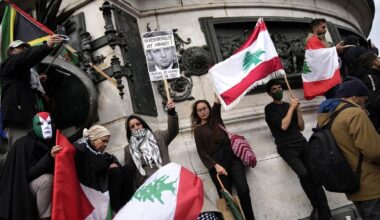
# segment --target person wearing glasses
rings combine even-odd
[[[331,213],[327,201],[325,193],[321,185],[313,179],[309,171],[308,161],[310,161],[309,156],[309,149],[307,141],[301,132],[304,130],[304,121],[301,113],[299,110],[300,100],[295,97],[291,98],[290,103],[283,101],[283,91],[281,85],[278,80],[272,79],[267,83],[266,90],[268,95],[274,100],[265,107],[265,119],[270,129],[276,145],[278,153],[299,177],[302,188],[311,202],[313,208],[309,220],[327,220],[331,219]]]
[[[226,189],[231,192],[232,185],[234,185],[237,191],[245,217],[250,220],[255,220],[254,216],[250,194],[250,191],[245,173],[244,166],[239,158],[234,155],[231,146],[231,142],[227,134],[220,126],[225,126],[221,117],[221,105],[217,96],[215,94],[215,101],[212,108],[207,100],[198,100],[193,104],[191,116],[192,129],[198,153],[202,162],[209,171],[210,176],[217,189],[219,196],[221,197],[220,191],[221,187],[216,176],[218,173],[222,182]]]

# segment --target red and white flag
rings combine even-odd
[[[340,84],[341,80],[339,68],[338,55],[335,47],[327,48],[324,45],[318,38],[315,34],[306,42],[305,51],[305,58],[303,68],[302,75],[304,94],[305,99],[309,100],[314,98],[316,96],[323,95],[327,91],[336,85]]]
[[[140,220],[149,220],[153,219],[168,220],[195,220],[200,213],[203,205],[204,194],[202,180],[195,174],[180,165],[173,163],[169,163],[157,171],[140,186],[131,199],[117,214],[113,220],[123,220],[127,219]]]
[[[79,180],[77,171],[76,170],[75,155],[76,151],[75,147],[57,130],[56,137],[56,144],[61,146],[62,150],[56,155],[55,162],[52,210],[52,220],[101,220],[110,219],[109,200],[108,192],[101,192],[92,188],[89,186],[82,185]]]
[[[222,104],[225,109],[230,109],[238,103],[248,91],[259,85],[264,84],[272,78],[285,73],[283,66],[271,39],[265,24],[261,17],[257,22],[254,30],[245,43],[230,57],[224,61],[217,64],[209,70],[214,84],[215,90]]]

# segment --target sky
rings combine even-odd
[[[376,45],[377,48],[380,48],[380,0],[375,0],[375,17],[373,21],[372,28],[369,37],[370,40],[371,38],[372,43]]]

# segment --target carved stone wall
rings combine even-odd
[[[112,0],[111,2],[135,17],[141,33],[146,32],[147,23],[153,29],[178,29],[177,33],[183,39],[191,38],[191,43],[183,45],[178,52],[181,57],[183,79],[171,84],[173,91],[189,91],[187,86],[192,85],[190,97],[213,101],[213,86],[205,67],[216,61],[211,48],[224,48],[218,51],[227,57],[254,26],[254,19],[260,16],[268,17],[268,27],[288,71],[296,73],[299,71],[299,63],[302,58],[301,40],[305,35],[299,34],[307,28],[305,24],[309,20],[316,17],[323,17],[341,29],[352,31],[365,36],[370,30],[374,11],[370,1],[362,0],[354,1],[332,0],[311,1],[295,0],[286,1],[278,0],[255,1],[241,0],[236,1],[202,0],[147,0],[143,1],[133,0]],[[229,129],[234,132],[245,135],[260,159],[256,168],[247,170],[247,176],[251,190],[254,211],[258,219],[298,219],[306,217],[311,212],[311,207],[299,184],[299,180],[294,173],[278,155],[270,133],[264,119],[264,106],[272,100],[264,93],[257,93],[246,97],[232,111],[223,111],[222,115]],[[205,168],[198,157],[190,127],[190,113],[193,100],[181,100],[176,106],[180,121],[180,132],[169,148],[171,159],[200,175],[204,181],[206,191],[204,211],[215,209],[216,191]],[[120,99],[116,88],[106,80],[98,85],[98,106],[99,123],[108,127],[113,134],[107,150],[117,155],[123,161],[123,148],[126,144],[124,125],[126,117],[133,113],[130,94],[126,92],[124,100]],[[67,0],[63,7],[85,12],[87,30],[96,38],[104,34],[104,22],[98,9],[104,1],[75,1]],[[166,129],[166,112],[161,106],[166,99],[160,95],[161,87],[159,83],[152,83],[158,116],[143,116],[153,129]],[[303,89],[296,89],[295,94],[301,98],[301,108],[306,122],[305,137],[309,136],[316,120],[316,110],[321,99],[310,101],[303,100]],[[215,36],[205,34],[205,26],[202,27],[199,19],[208,17],[219,19],[251,18],[251,21],[241,20],[239,25],[231,25],[208,23],[208,28],[216,28]],[[344,195],[328,193],[329,204],[332,209],[350,204]],[[105,55],[108,64],[113,55],[122,56],[117,47],[114,51],[104,47],[95,53]],[[277,24],[279,20],[271,22],[270,17],[287,19],[302,25],[285,26]],[[334,42],[340,31],[329,31],[330,41]],[[129,89],[124,77],[125,92]],[[101,68],[106,69],[108,65],[101,65]]]

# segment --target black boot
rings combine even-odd
[[[314,207],[309,217],[309,220],[318,220],[318,210],[315,208]]]

